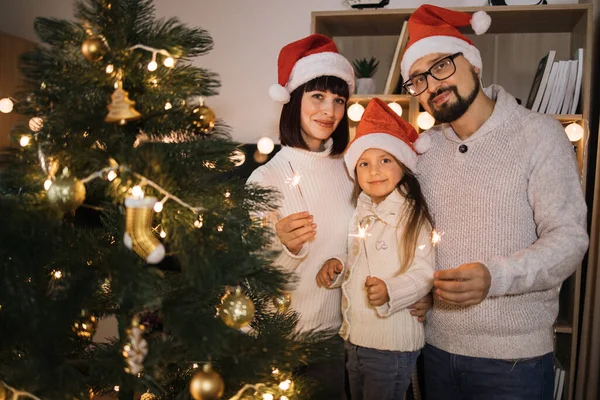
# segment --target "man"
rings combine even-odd
[[[471,24],[477,34],[484,33],[490,23],[489,15],[481,12],[472,15],[423,4],[409,19],[409,43],[401,64],[406,88],[435,119],[443,123],[425,133],[431,140],[431,148],[419,158],[417,173],[441,238],[437,248],[437,263],[434,278],[434,306],[426,324],[425,375],[427,399],[553,399],[553,325],[558,313],[558,291],[561,283],[573,273],[587,249],[586,212],[573,150],[560,124],[551,117],[532,112],[518,105],[514,98],[497,85],[482,89],[480,81],[482,64],[479,52],[457,28]]]

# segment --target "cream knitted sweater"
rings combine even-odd
[[[492,115],[475,133],[463,142],[447,123],[426,132],[432,139],[432,148],[419,158],[417,169],[420,182],[438,230],[443,235],[437,247],[436,269],[445,270],[470,262],[483,262],[491,272],[491,286],[488,297],[477,306],[459,307],[436,301],[426,324],[426,342],[449,352],[467,356],[503,359],[512,359],[538,356],[553,351],[553,325],[558,313],[558,291],[562,282],[571,275],[584,256],[588,243],[586,228],[586,206],[583,198],[573,150],[560,124],[550,116],[534,113],[518,105],[515,99],[498,86],[486,88],[486,94],[496,102]],[[466,153],[459,150],[461,145],[467,145]]]
[[[345,254],[347,244],[347,227],[353,212],[352,198],[353,184],[346,170],[341,156],[329,157],[330,139],[324,152],[314,152],[285,146],[266,164],[256,169],[248,179],[248,183],[255,183],[278,190],[281,196],[277,212],[269,218],[272,227],[280,219],[290,214],[308,210],[314,217],[314,221],[317,225],[315,238],[296,256],[291,253],[275,238],[275,246],[282,251],[274,264],[288,271],[294,271],[297,275],[298,279],[290,293],[291,299],[291,308],[301,315],[296,331],[303,332],[314,330],[329,330],[336,333],[341,324],[341,294],[339,289],[318,288],[315,277],[325,261],[333,255]],[[290,187],[286,180],[293,176],[292,167],[294,172],[301,175],[299,187]]]
[[[416,351],[424,346],[425,340],[423,325],[418,319],[412,316],[407,308],[429,292],[431,288],[436,254],[430,241],[431,227],[424,227],[420,233],[414,257],[408,270],[399,275],[400,261],[398,239],[402,233],[404,210],[407,206],[405,198],[395,189],[385,200],[378,204],[373,204],[369,196],[363,192],[359,197],[356,209],[349,227],[350,236],[347,259],[339,257],[345,268],[336,278],[333,287],[342,286],[342,307],[343,323],[339,333],[343,338],[356,345],[382,350],[401,351]],[[365,286],[367,275],[382,279],[386,285],[390,301],[381,306],[375,307],[369,304]],[[356,236],[359,226],[364,227],[367,223],[369,227],[366,237],[362,238]]]

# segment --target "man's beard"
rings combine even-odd
[[[450,86],[445,88],[441,88],[430,96],[428,103],[432,116],[438,121],[444,123],[450,123],[455,121],[464,115],[477,96],[480,89],[480,82],[478,77],[474,71],[472,71],[475,82],[475,86],[471,93],[466,98],[459,95],[458,90],[456,86]],[[451,104],[443,104],[441,109],[435,109],[433,101],[433,98],[447,91],[450,91],[454,93],[457,99],[455,103]]]

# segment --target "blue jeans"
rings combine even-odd
[[[512,360],[503,360],[462,356],[453,354],[427,344],[423,350],[424,365],[425,392],[427,400],[434,400],[438,399],[451,400],[552,400],[554,385],[553,360],[552,353],[528,359]]]
[[[353,345],[346,340],[345,345],[347,356],[346,368],[348,373],[351,400],[402,400],[410,382],[420,351],[411,352],[387,351]]]

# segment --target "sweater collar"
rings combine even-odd
[[[511,115],[514,113],[518,106],[516,99],[504,90],[501,86],[495,85],[491,85],[484,89],[484,93],[490,98],[495,101],[495,106],[493,112],[480,128],[465,140],[460,139],[449,123],[442,124],[442,131],[448,140],[458,143],[467,143],[478,139],[495,130],[501,125],[511,121]]]
[[[330,156],[330,153],[333,142],[331,138],[325,142],[324,150],[320,152],[314,152],[309,150],[286,146],[282,146],[281,150],[276,154],[283,158],[287,161],[290,162],[297,171],[296,172],[303,170],[322,169],[324,161],[326,163],[329,161],[333,163],[342,156]]]
[[[398,188],[391,193],[382,201],[378,204],[373,203],[370,196],[363,191],[358,197],[357,204],[358,213],[360,220],[370,215],[374,216],[377,219],[381,220],[387,224],[394,226],[398,226],[404,205],[405,205],[406,201],[405,197],[401,195]]]

